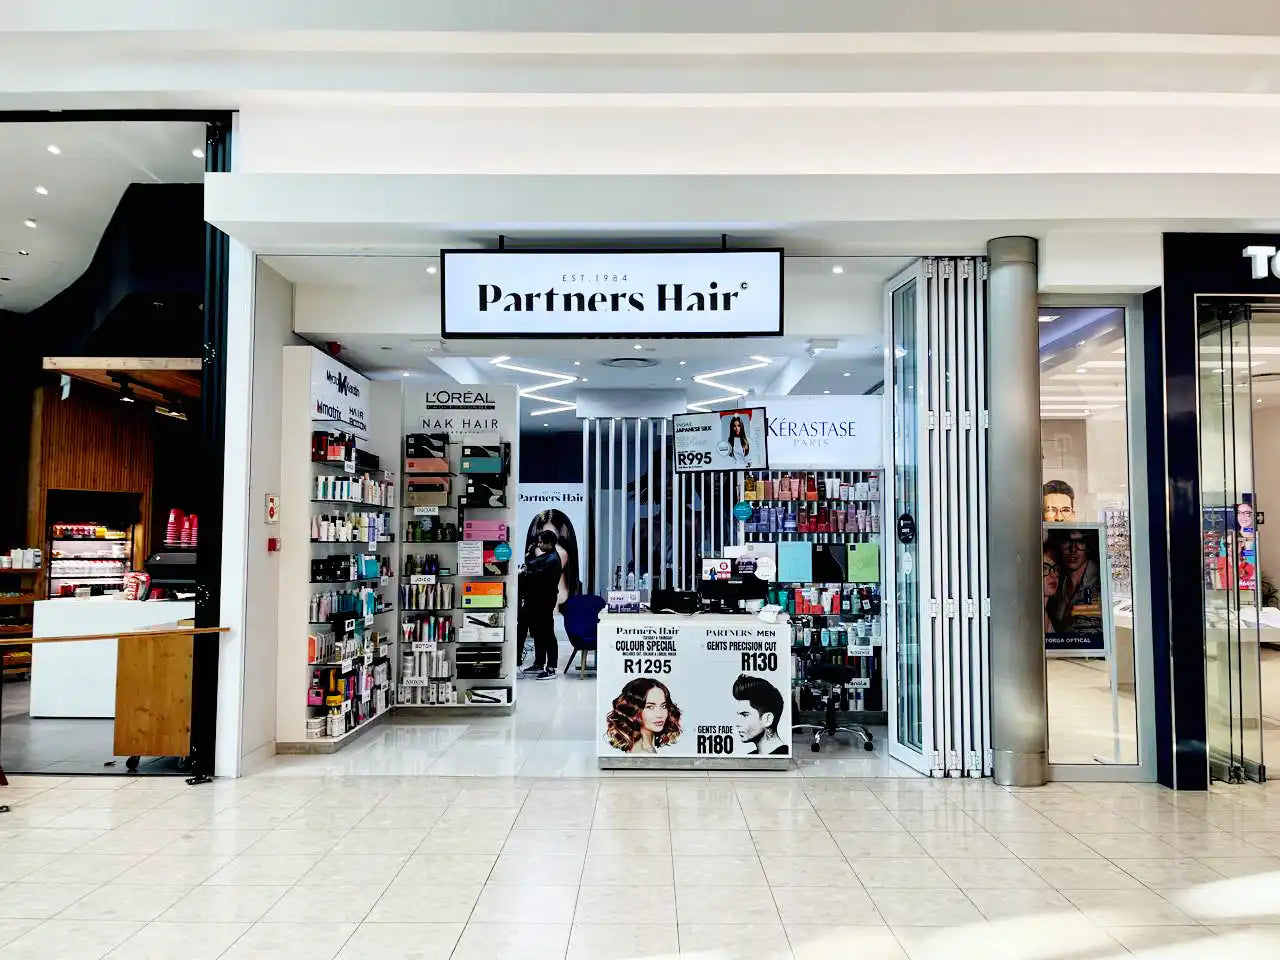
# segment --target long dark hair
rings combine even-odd
[[[551,526],[556,534],[558,545],[564,548],[567,556],[563,571],[568,597],[582,593],[580,573],[579,549],[575,531],[569,518],[565,513],[557,509],[549,509],[540,512],[533,518],[527,532],[525,550],[526,556],[536,543],[540,531],[547,526]]]
[[[750,445],[748,433],[744,422],[740,416],[735,415],[729,420],[728,443],[731,453],[736,440],[741,443],[743,455],[750,455]]]
[[[607,725],[606,738],[611,745],[620,750],[629,752],[640,739],[643,726],[641,717],[649,692],[655,688],[662,689],[668,711],[668,717],[663,732],[654,736],[654,748],[673,744],[681,734],[680,720],[681,712],[672,699],[669,689],[659,680],[647,677],[640,677],[627,683],[612,704],[612,708],[606,719]]]

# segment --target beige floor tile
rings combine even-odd
[[[151,885],[185,884],[194,885],[202,883],[228,864],[233,858],[229,856],[201,855],[182,856],[178,855],[157,854],[148,857],[115,878],[114,882],[121,883]]]
[[[966,925],[959,929],[904,925],[894,926],[891,930],[909,960],[1020,960],[1017,950],[1005,940],[993,926],[981,922]]]
[[[0,897],[0,919],[45,919],[55,916],[97,888],[99,884],[89,883],[36,884],[19,881],[5,886]]]
[[[338,856],[359,855],[375,855],[408,856],[418,851],[429,831],[425,828],[389,829],[354,829],[342,837],[332,852]]]
[[[675,855],[722,856],[748,856],[757,854],[751,833],[747,831],[720,831],[674,830],[670,832],[671,838],[671,850]]]
[[[191,891],[192,887],[176,885],[168,887],[159,887],[152,885],[133,885],[112,884],[99,887],[69,906],[58,915],[62,919],[137,921],[144,922],[153,921]]]
[[[1143,833],[1126,833],[1118,834],[1086,833],[1075,835],[1078,839],[1097,853],[1108,859],[1144,859],[1167,858],[1175,859],[1184,856],[1176,848],[1154,836]]]
[[[443,812],[443,808],[429,807],[405,807],[380,805],[375,807],[353,826],[353,830],[414,830],[429,831],[437,822]]]
[[[875,925],[882,922],[867,890],[855,887],[823,889],[819,888],[779,887],[772,890],[783,924],[824,924]]]
[[[62,855],[55,860],[23,877],[23,882],[49,884],[72,883],[104,883],[114,879],[144,858],[142,854],[87,854],[76,852]]]
[[[43,920],[31,918],[29,919],[6,919],[0,920],[0,948],[43,922]]]
[[[449,960],[465,926],[463,923],[375,923],[365,922],[357,928],[338,955],[338,960]]]
[[[220,960],[311,960],[333,960],[357,928],[354,922],[310,922],[260,922],[255,924],[223,954]]]
[[[324,855],[333,849],[342,837],[319,831],[293,830],[272,830],[245,850],[245,854],[257,856],[270,855]]]
[[[1163,858],[1153,859],[1116,859],[1112,862],[1147,886],[1156,889],[1173,889],[1189,887],[1220,880],[1222,876],[1207,864],[1190,857],[1179,857],[1172,859]]]
[[[909,888],[925,889],[934,888],[955,888],[956,884],[933,860],[925,858],[888,858],[868,857],[859,859],[851,864],[859,881],[868,888]]]
[[[897,810],[892,812],[903,828],[914,834],[941,832],[961,832],[974,831],[985,832],[984,828],[963,811],[952,808],[929,810]]]
[[[301,923],[313,922],[358,923],[364,920],[383,893],[384,886],[372,883],[361,884],[296,886],[285,893],[262,918],[266,922]]]
[[[289,889],[284,886],[200,886],[193,889],[160,916],[160,920],[184,923],[211,922],[253,922],[259,920]]]
[[[1209,925],[1224,924],[1256,924],[1267,925],[1280,924],[1280,890],[1274,878],[1267,882],[1240,879],[1224,880],[1219,882],[1183,889],[1157,891],[1195,921]]]
[[[490,883],[482,890],[470,919],[471,923],[514,923],[518,924],[569,923],[573,921],[579,885],[531,885],[509,886]]]
[[[571,928],[569,923],[539,923],[529,924],[507,923],[471,923],[466,926],[454,950],[451,960],[565,960]]]
[[[1064,832],[1058,833],[1030,832],[998,832],[993,834],[1013,855],[1025,859],[1075,859],[1100,858],[1099,854],[1074,837]]]
[[[837,856],[841,851],[826,829],[817,830],[800,830],[760,830],[751,832],[758,852],[762,856]]]
[[[1059,892],[1043,885],[1035,888],[1025,889],[1007,889],[967,888],[965,893],[986,918],[994,922],[999,921],[1017,922],[1060,916],[1082,918],[1077,908]]]
[[[1082,890],[1061,889],[1061,893],[1083,913],[1100,926],[1105,927],[1190,925],[1194,921],[1165,898],[1148,889],[1119,890],[1094,889]]]
[[[822,924],[784,924],[796,960],[830,960],[841,957],[856,958],[860,960],[908,960],[892,930],[884,926],[857,926]]]
[[[899,831],[905,829],[892,813],[882,808],[852,808],[842,805],[833,807],[818,801],[814,804],[827,829],[832,832],[880,832]]]
[[[320,854],[288,854],[266,855],[243,854],[237,857],[205,881],[209,885],[249,886],[254,885],[291,885],[296,883],[321,861]],[[332,877],[333,872],[331,866],[328,874]]]
[[[157,921],[145,925],[105,956],[108,960],[216,960],[251,927],[249,923],[180,923]]]
[[[818,812],[810,807],[777,807],[753,806],[742,810],[751,831],[796,830],[827,830]]]
[[[12,853],[6,849],[0,859],[0,883],[5,883],[20,880],[44,866],[63,856],[53,853]]]
[[[415,877],[410,879],[398,879],[385,889],[365,918],[366,922],[397,922],[464,923],[469,919],[482,889],[482,884],[454,882],[440,883],[438,879],[425,882]]]
[[[1000,942],[1004,944],[1023,960],[1117,960],[1125,956],[1123,947],[1089,919],[1076,912],[994,921],[992,925]]]
[[[583,886],[579,891],[574,919],[575,923],[599,924],[616,922],[621,915],[625,915],[629,920],[640,923],[676,923],[675,887],[646,885],[642,886]]]
[[[342,868],[345,876],[358,877],[361,884],[380,887],[384,887],[397,877],[410,858],[405,856],[385,855],[349,855],[341,858]],[[327,885],[335,880],[334,861],[330,858],[324,858],[298,880],[298,884],[303,886]]]
[[[956,926],[973,923],[981,923],[984,918],[975,905],[959,889],[945,890],[919,890],[878,889],[869,891],[872,900],[885,922],[892,926]]]
[[[1214,956],[1214,950],[1221,945],[1217,941],[1217,935],[1207,927],[1196,925],[1177,926],[1141,926],[1107,927],[1107,933],[1133,954],[1143,958],[1150,957],[1156,960],[1195,960]],[[1230,956],[1239,957],[1234,951]]]
[[[929,856],[916,840],[907,832],[899,830],[885,833],[879,832],[839,832],[831,834],[839,849],[850,862],[856,863],[859,858],[872,856],[881,857],[925,857]]]
[[[1161,834],[1159,838],[1174,847],[1183,855],[1195,857],[1255,857],[1269,852],[1245,840],[1224,832],[1213,831],[1198,833]]]
[[[2,948],[4,960],[97,960],[136,933],[143,924],[136,922],[51,919],[42,923],[18,937]]]
[[[912,835],[929,855],[936,858],[953,858],[960,857],[989,858],[1010,857],[1014,855],[1009,849],[992,835],[980,831],[956,832],[916,832]]]
[[[766,880],[771,887],[856,887],[861,885],[853,869],[843,857],[809,857],[769,856],[760,858]]]
[[[769,888],[763,884],[752,886],[684,886],[676,888],[677,915],[680,924],[780,924],[778,909]]]
[[[587,855],[600,856],[657,855],[670,855],[672,851],[672,839],[670,830],[665,828],[657,830],[632,830],[592,829],[587,847]]]
[[[948,858],[935,861],[962,890],[983,889],[1020,889],[1024,890],[1047,887],[1047,883],[1023,862],[1015,858]]]
[[[1260,856],[1262,857],[1211,857],[1199,858],[1199,862],[1225,877],[1253,877],[1265,874],[1280,874],[1280,857]]]
[[[431,855],[456,853],[465,854],[497,854],[503,850],[511,831],[504,825],[475,825],[458,827],[439,823],[428,832],[419,848],[422,853]]]
[[[502,854],[497,860],[488,878],[489,883],[505,885],[577,885],[581,878],[586,857],[579,855],[538,854]]]
[[[679,941],[675,922],[665,923],[607,923],[591,924],[575,923],[570,934],[567,960],[634,960],[641,957],[651,960],[674,960],[679,954]]]
[[[190,830],[181,834],[171,843],[161,849],[157,855],[189,857],[212,857],[219,856],[234,857],[247,851],[248,847],[260,840],[268,833],[264,830],[236,830]]]
[[[416,883],[425,887],[438,885],[443,877],[456,884],[480,886],[487,881],[497,860],[497,854],[419,854],[408,858],[393,882],[405,884]]]
[[[682,923],[678,926],[681,956],[695,957],[701,960],[792,960],[794,955],[786,933],[781,922],[730,923]]]
[[[748,829],[746,819],[734,799],[734,806],[712,810],[696,807],[673,806],[668,810],[670,830],[728,831]],[[611,823],[606,825],[618,829],[619,824]],[[636,828],[652,828],[651,824]]]
[[[507,836],[503,845],[491,852],[515,853],[587,854],[589,836],[593,831],[586,829],[550,828],[544,829],[513,831]],[[431,856],[443,852],[433,848],[430,838],[419,850],[420,854]]]
[[[604,884],[609,885],[639,885],[646,884],[669,885],[674,883],[672,856],[633,855],[625,858],[614,856],[587,856],[581,882],[584,886]]]
[[[673,856],[673,861],[675,885],[710,885],[747,886],[766,883],[765,876],[759,857],[753,855],[716,857],[696,856]]]
[[[1141,886],[1139,882],[1120,868],[1103,859],[1083,860],[1061,859],[1042,859],[1026,858],[1024,862],[1034,870],[1054,889],[1118,889],[1135,888]]]

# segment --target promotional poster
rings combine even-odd
[[[1049,654],[1085,657],[1104,657],[1110,648],[1111,619],[1106,577],[1106,545],[1101,524],[1061,523],[1045,524],[1042,556],[1043,610],[1046,649]]]
[[[599,757],[623,756],[716,757],[739,759],[789,757],[791,744],[791,636],[789,624],[768,624],[751,617],[704,619],[624,617],[603,620],[599,630],[599,663],[597,685],[597,744]]]
[[[673,417],[675,469],[679,473],[714,471],[733,471],[768,468],[766,415],[763,407],[677,415]]]
[[[515,536],[512,545],[517,563],[522,562],[542,529],[550,530],[557,535],[563,570],[558,603],[563,603],[568,597],[583,592],[582,580],[587,560],[587,506],[585,485],[578,483],[523,483],[519,485]]]
[[[1204,508],[1205,584],[1211,590],[1256,590],[1258,578],[1256,512],[1251,497],[1246,493],[1247,499],[1230,507]]]

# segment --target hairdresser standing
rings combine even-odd
[[[534,663],[523,672],[541,681],[555,678],[558,661],[558,649],[554,626],[554,612],[558,599],[563,566],[557,547],[558,539],[554,532],[544,529],[539,534],[532,553],[527,557],[521,582],[519,602],[524,610],[524,619],[534,639],[535,653]]]

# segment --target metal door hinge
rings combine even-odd
[[[983,758],[983,770],[984,774],[992,769],[993,765],[993,752],[990,748],[984,751]]]
[[[945,603],[946,617],[954,619],[957,611],[957,606],[955,600],[952,598],[947,598]]]
[[[990,414],[989,410],[985,409],[981,413],[981,427],[984,429],[988,429],[990,425]]]
[[[952,430],[954,425],[954,414],[950,411],[944,411],[943,418],[944,429],[948,431]]]
[[[926,419],[928,430],[936,429],[937,423],[937,417],[935,412],[931,410],[927,412]]]
[[[954,276],[955,261],[954,261],[949,258],[941,260],[941,274],[943,278],[950,278]]]
[[[961,770],[960,754],[956,751],[952,750],[947,753],[948,775],[954,775]]]
[[[967,761],[967,773],[971,776],[981,776],[980,758],[977,751],[969,751]]]
[[[933,278],[935,275],[935,260],[932,258],[925,258],[922,263],[922,273],[925,278]]]
[[[939,615],[939,601],[936,599],[929,599],[929,617],[936,619]]]
[[[983,280],[987,280],[989,276],[989,262],[984,259],[978,259],[979,279]]]
[[[931,766],[933,771],[933,775],[938,776],[943,775],[944,770],[942,753],[939,751],[932,751],[932,761]]]
[[[977,615],[977,603],[971,598],[967,598],[965,601],[965,617],[972,619]]]
[[[971,430],[973,425],[973,417],[971,412],[966,410],[963,414],[963,429],[967,431]]]
[[[968,278],[972,275],[973,262],[970,258],[965,258],[960,261],[960,274],[962,278]]]

